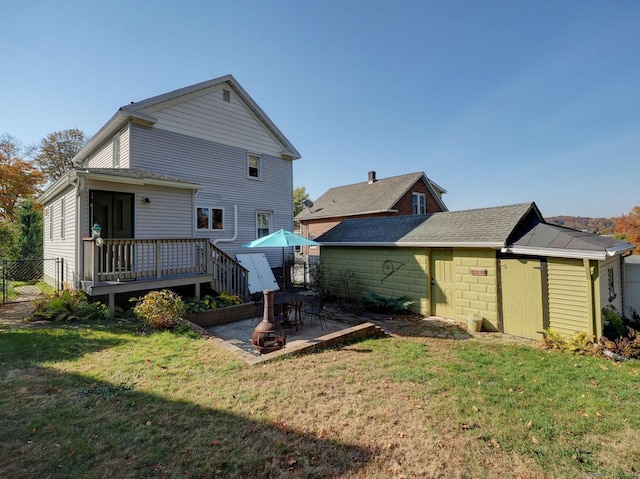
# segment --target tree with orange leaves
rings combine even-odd
[[[36,195],[44,181],[44,175],[28,161],[22,160],[22,149],[16,139],[5,133],[0,138],[0,218],[11,222],[15,221],[18,208],[23,201]]]
[[[620,237],[636,246],[633,254],[640,254],[640,206],[635,206],[630,213],[613,219],[615,225],[614,229],[616,236]]]

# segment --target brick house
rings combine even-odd
[[[300,224],[300,235],[312,239],[317,238],[347,218],[352,219],[412,215],[420,215],[448,211],[442,199],[445,190],[427,177],[423,171],[381,179],[376,179],[376,171],[368,171],[368,181],[359,183],[331,188],[295,217]],[[319,247],[311,247],[302,252],[311,256],[319,255]]]

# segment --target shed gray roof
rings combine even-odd
[[[544,256],[603,260],[611,256],[632,251],[633,245],[623,241],[545,223],[543,217],[534,202],[462,211],[434,213],[424,216],[400,216],[345,220],[316,239],[324,246],[393,246],[416,247],[463,247],[500,249],[502,252],[535,256]]]
[[[314,201],[313,207],[305,209],[295,217],[299,220],[303,220],[351,216],[377,213],[394,212],[393,207],[398,201],[414,184],[422,179],[442,209],[447,210],[445,205],[436,189],[442,192],[447,192],[429,180],[423,171],[386,178],[379,179],[372,183],[367,181],[354,184],[335,187],[330,189]]]
[[[324,245],[362,245],[373,246],[377,245],[418,246],[428,247],[433,246],[447,247],[458,246],[471,246],[500,248],[506,246],[509,236],[526,215],[533,214],[542,218],[534,203],[524,203],[512,205],[461,211],[435,213],[428,215],[398,216],[360,219],[347,219],[321,236],[316,240]]]
[[[562,252],[565,257],[571,252],[572,256],[579,257],[587,257],[584,253],[605,257],[620,252],[632,251],[633,247],[630,243],[608,237],[585,232],[547,223],[538,223],[527,228],[523,228],[513,239],[509,246],[509,250],[513,252],[527,251],[529,255],[537,251],[541,254],[552,256],[554,252]]]

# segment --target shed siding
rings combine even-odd
[[[75,287],[78,279],[74,273],[76,264],[75,255],[76,205],[74,189],[69,187],[47,204],[48,212],[45,216],[44,221],[44,258],[49,259],[60,258],[64,260],[64,273],[60,279],[64,284],[64,288]],[[44,272],[45,280],[52,285],[55,278],[55,263],[47,260]],[[64,201],[65,214],[64,229],[64,238],[61,237],[62,219],[62,201]]]
[[[322,262],[329,272],[332,294],[345,297],[346,288],[341,279],[352,273],[350,284],[351,291],[359,296],[371,291],[381,295],[397,297],[406,295],[415,302],[411,307],[413,312],[429,315],[428,286],[428,257],[425,249],[417,248],[346,248],[326,246],[322,248]]]
[[[607,260],[598,262],[599,280],[600,307],[612,307],[620,313],[623,311],[623,290],[622,285],[623,281],[622,270],[622,257],[616,256]],[[609,269],[611,269],[613,274],[613,297],[609,293]]]
[[[230,238],[234,235],[233,206],[238,205],[238,236],[234,242],[221,242],[217,245],[226,253],[231,255],[248,252],[241,245],[256,239],[256,214],[259,210],[272,212],[272,232],[281,228],[293,230],[293,182],[291,161],[262,154],[262,179],[256,180],[247,178],[247,150],[157,129],[133,125],[131,131],[131,167],[160,173],[197,182],[205,186],[196,195],[196,205],[223,208],[225,215],[225,229],[221,231],[199,231],[194,234],[191,226],[181,233],[189,238],[192,234],[213,240]],[[282,262],[282,250],[278,248],[261,248],[252,251],[265,253],[272,267],[280,267]],[[195,214],[194,206],[190,206],[188,211],[182,212],[191,220]]]
[[[498,299],[497,274],[497,265],[496,252],[492,250],[462,249],[453,249],[454,258],[456,298],[455,302],[456,310],[456,321],[466,322],[467,317],[477,315],[483,318],[483,328],[498,331],[498,313],[497,309]],[[486,270],[487,276],[479,276],[472,274],[472,270]]]
[[[157,118],[155,128],[241,148],[248,148],[254,152],[278,156],[283,148],[244,103],[227,85],[220,85],[213,90],[209,90],[204,94],[197,92],[186,98],[182,97],[175,100],[169,104],[165,103],[145,110]],[[223,97],[223,89],[230,91],[230,102],[224,102]]]
[[[590,287],[582,260],[553,258],[548,258],[547,263],[549,323],[549,327],[556,332],[570,338],[580,331],[591,332],[593,328],[589,320],[589,295],[588,291]]]

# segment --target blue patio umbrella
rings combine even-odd
[[[296,246],[319,246],[319,243],[283,229],[280,230],[242,245],[242,247],[250,248],[275,247],[282,247],[282,262],[283,272],[284,274],[285,258],[284,248]]]

